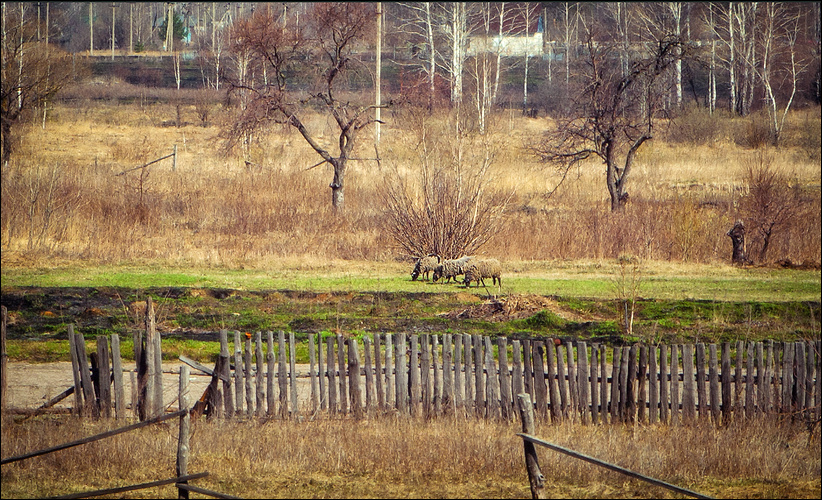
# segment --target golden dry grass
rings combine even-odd
[[[518,424],[446,418],[426,422],[389,416],[357,422],[352,420],[211,422],[195,421],[189,472],[209,471],[210,476],[194,483],[206,488],[243,497],[304,498],[453,498],[530,497]],[[773,422],[757,422],[717,429],[710,426],[678,427],[656,426],[537,426],[537,435],[546,440],[680,486],[720,498],[816,498],[820,487],[819,430],[814,431],[812,443],[804,426]],[[174,476],[177,423],[168,423],[2,467],[3,498],[35,497],[133,484]],[[670,492],[539,447],[538,452],[549,498],[671,498]],[[83,437],[113,427],[113,422],[95,423],[66,418],[40,418],[22,424],[6,421],[2,427],[4,457]],[[174,496],[173,486],[125,494],[129,498]]]

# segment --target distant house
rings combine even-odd
[[[507,16],[503,23],[501,35],[498,19],[494,19],[489,25],[488,33],[469,35],[467,53],[468,57],[484,53],[500,54],[504,57],[531,56],[541,56],[544,52],[544,42],[542,17],[535,14],[529,26],[525,26],[525,20],[519,12],[512,12],[512,16]]]

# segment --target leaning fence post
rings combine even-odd
[[[120,419],[125,418],[124,391],[121,353],[119,336],[116,334],[111,334],[111,353],[113,377],[114,395],[114,402],[115,418]]]
[[[6,342],[7,310],[6,306],[0,306],[0,313],[2,316],[2,321],[0,325],[2,329],[0,333],[1,343],[1,350],[0,354],[2,357],[0,372],[0,392],[0,412],[4,413],[6,408],[7,390],[7,363]],[[79,394],[79,387],[77,383],[78,379],[75,371],[75,394]]]
[[[74,324],[68,324],[68,332],[70,353],[75,391],[75,411],[78,416],[83,414],[83,409],[84,405],[83,400],[83,394],[82,390],[78,352],[76,345],[76,338],[74,332]],[[4,350],[3,355],[4,370],[5,372],[6,355]],[[5,385],[3,389],[4,399],[6,391]],[[5,315],[4,317],[4,325],[5,323]],[[4,376],[4,384],[5,382],[5,374]]]
[[[531,491],[533,499],[540,499],[545,498],[544,485],[544,477],[540,469],[535,445],[530,441],[523,439],[526,467],[528,474]],[[529,393],[522,393],[517,395],[522,424],[522,429],[525,434],[535,435],[535,428],[533,406]]]
[[[177,455],[176,470],[177,476],[179,477],[188,475],[187,468],[190,451],[189,441],[190,435],[190,422],[189,403],[188,399],[189,393],[189,367],[186,365],[180,365],[179,396],[179,409],[187,411],[180,418]],[[188,489],[178,488],[178,499],[189,499],[189,494]],[[187,484],[187,481],[180,481],[181,484]]]

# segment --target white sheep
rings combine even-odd
[[[470,283],[473,281],[477,282],[477,287],[481,283],[485,287],[484,278],[492,277],[493,284],[501,286],[501,264],[496,258],[489,259],[472,261],[465,270],[464,283],[466,287],[470,287]]]

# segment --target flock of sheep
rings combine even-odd
[[[426,281],[429,277],[429,273],[433,273],[431,281],[436,282],[443,277],[446,283],[452,281],[457,282],[457,276],[463,275],[462,283],[469,288],[472,281],[480,285],[485,286],[484,278],[492,278],[492,284],[501,287],[501,264],[496,258],[484,259],[478,259],[469,256],[465,256],[458,259],[443,260],[439,255],[431,254],[417,259],[411,274],[412,280],[416,281],[421,274]]]

